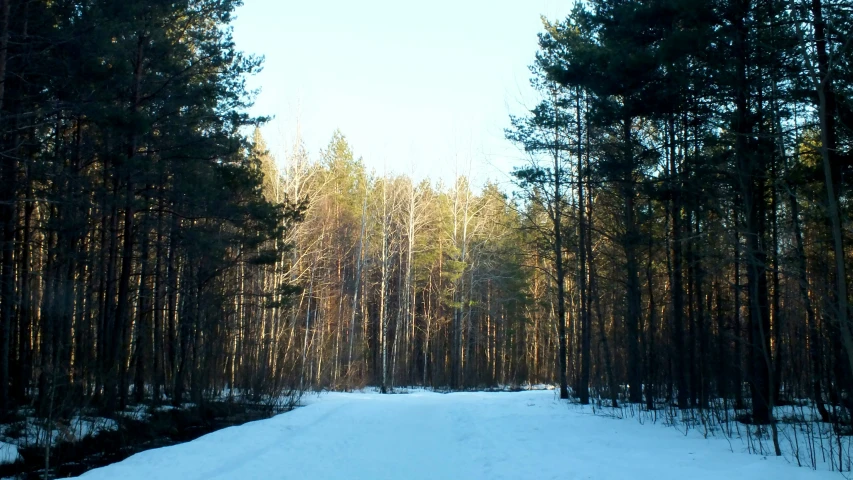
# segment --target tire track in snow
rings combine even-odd
[[[232,457],[239,455],[239,459],[226,461],[228,462],[200,473],[195,480],[208,480],[229,475],[236,472],[257,459],[275,449],[280,449],[289,442],[296,440],[305,435],[310,428],[323,423],[328,420],[338,412],[348,405],[344,403],[340,403],[305,425],[299,425],[297,429],[290,425],[283,425],[278,431],[282,434],[278,436],[277,441],[268,441],[266,446],[255,450],[237,452],[233,452]]]

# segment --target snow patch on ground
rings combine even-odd
[[[20,421],[0,426],[0,436],[3,442],[23,447],[35,445],[43,445],[48,436],[53,444],[61,441],[74,442],[86,437],[95,435],[103,431],[112,431],[117,429],[118,425],[114,420],[102,417],[92,416],[75,416],[67,420],[59,420],[51,422],[49,430],[47,420],[34,417],[26,417]],[[0,463],[2,463],[3,455],[0,451]]]
[[[687,435],[673,428],[630,421],[619,421],[594,415],[590,409],[570,408],[550,390],[507,393],[461,393],[443,394],[421,391],[400,395],[384,395],[373,393],[333,393],[306,396],[306,407],[265,420],[221,430],[184,444],[142,452],[116,464],[88,472],[81,477],[90,480],[151,480],[186,480],[251,478],[371,480],[390,479],[554,479],[715,480],[762,479],[801,480],[841,478],[838,473],[820,472],[794,466],[781,458],[748,454],[722,438],[704,438],[696,431]]]
[[[772,428],[768,426],[747,425],[738,420],[746,411],[733,409],[730,402],[716,400],[710,409],[700,410],[695,408],[682,410],[660,401],[653,412],[634,404],[622,403],[620,407],[612,408],[601,398],[586,406],[570,403],[568,408],[575,408],[604,417],[665,426],[680,431],[684,434],[706,438],[715,437],[730,442],[732,450],[762,455],[772,455],[775,449],[772,438]],[[853,451],[853,437],[837,429],[837,425],[821,422],[816,406],[806,400],[799,400],[790,405],[774,407],[774,415],[777,420],[778,437],[780,450],[785,459],[791,463],[817,470],[841,471],[849,474],[851,470],[851,455]]]
[[[16,462],[20,457],[17,445],[12,444],[4,442],[0,442],[0,464],[11,464]]]

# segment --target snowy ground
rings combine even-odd
[[[306,399],[310,405],[273,418],[218,431],[188,443],[139,453],[119,463],[85,473],[81,478],[92,480],[313,479],[377,480],[381,479],[432,480],[453,479],[631,479],[635,480],[842,479],[841,474],[799,468],[780,458],[746,454],[723,439],[686,435],[673,428],[595,416],[557,401],[553,390],[512,393],[463,393],[443,394],[424,392],[396,395],[332,393]]]
[[[118,424],[113,420],[101,417],[87,416],[75,416],[67,420],[52,423],[49,430],[44,420],[31,416],[33,411],[21,410],[17,413],[24,415],[22,419],[8,424],[0,424],[0,464],[11,464],[20,459],[19,448],[45,444],[49,437],[51,444],[55,444],[59,441],[74,442],[103,431],[114,430],[118,428]]]

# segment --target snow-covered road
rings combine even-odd
[[[420,392],[402,395],[357,394],[327,394],[308,398],[309,405],[274,418],[218,431],[188,443],[139,453],[117,464],[91,471],[80,477],[89,480],[297,479],[302,480],[343,479],[347,480],[544,479],[628,479],[635,480],[840,479],[839,473],[817,472],[789,465],[784,459],[732,452],[726,439],[705,439],[658,425],[641,425],[635,420],[616,420],[592,415],[558,401],[552,390],[514,393],[465,393],[443,394]]]

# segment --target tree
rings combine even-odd
[[[543,65],[547,66],[551,60],[540,55],[533,70],[534,76],[532,83],[546,99],[532,109],[529,116],[524,118],[511,117],[512,129],[507,130],[506,137],[517,143],[533,157],[529,166],[516,169],[513,173],[520,187],[528,193],[528,199],[544,201],[544,208],[548,216],[548,225],[537,232],[548,244],[553,265],[553,277],[556,284],[556,293],[559,347],[558,361],[559,369],[560,397],[566,400],[569,396],[567,380],[566,278],[568,274],[565,258],[566,242],[564,241],[566,192],[567,176],[565,161],[571,146],[567,133],[570,118],[567,109],[571,101],[560,87],[544,78]],[[540,164],[538,154],[545,154],[549,163],[545,165]]]

